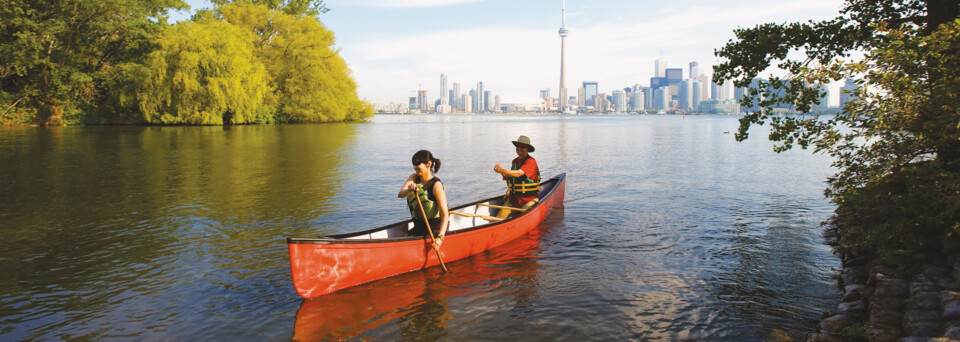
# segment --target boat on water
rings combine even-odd
[[[430,238],[422,236],[408,236],[407,231],[413,227],[412,219],[372,229],[358,232],[311,238],[287,238],[290,258],[292,278],[297,293],[305,298],[316,297],[348,287],[395,275],[440,265],[437,253],[433,250]],[[565,174],[561,174],[540,183],[539,203],[526,210],[512,208],[513,214],[505,219],[496,217],[501,210],[512,210],[505,205],[502,195],[455,207],[450,209],[449,226],[439,253],[447,263],[477,254],[520,237],[535,228],[557,207],[562,206],[564,198]]]

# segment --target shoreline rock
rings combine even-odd
[[[842,268],[837,276],[838,286],[843,293],[836,310],[825,315],[817,326],[817,331],[806,336],[807,342],[858,341],[896,341],[901,342],[938,341],[960,341],[960,244],[946,244],[943,253],[947,262],[943,264],[931,262],[906,274],[899,274],[891,267],[865,257],[850,258],[842,256]],[[838,244],[836,226],[830,225],[824,229],[824,242],[834,246]]]

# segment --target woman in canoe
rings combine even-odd
[[[420,150],[413,155],[412,162],[415,172],[409,176],[398,194],[398,198],[406,197],[408,206],[414,221],[414,228],[410,231],[411,235],[428,236],[427,227],[421,213],[421,204],[429,222],[429,226],[433,231],[436,238],[434,242],[434,248],[439,248],[447,231],[449,222],[449,214],[447,200],[442,182],[433,174],[438,172],[441,164],[440,160],[436,158],[428,150]],[[419,203],[417,197],[421,198]]]

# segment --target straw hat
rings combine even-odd
[[[528,148],[528,152],[534,152],[535,150],[534,146],[532,145],[531,144],[530,140],[527,136],[521,135],[516,141],[512,141],[512,143],[516,146],[524,145]]]

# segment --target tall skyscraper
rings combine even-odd
[[[485,99],[484,98],[484,87],[482,82],[477,82],[476,94],[474,100],[475,105],[474,108],[475,112],[483,112],[484,110]]]
[[[626,98],[625,93],[621,90],[614,90],[612,93],[612,103],[613,109],[615,113],[622,113],[626,111]]]
[[[845,84],[840,88],[839,105],[842,109],[847,103],[858,99],[854,92],[858,86],[854,79],[850,78],[845,78]]]
[[[697,61],[693,61],[689,63],[689,78],[692,79],[696,78],[696,77],[701,75],[701,73],[699,69],[699,64]]]
[[[661,57],[655,60],[655,77],[666,77],[666,70],[668,66],[668,61],[661,56]]]
[[[562,22],[558,33],[561,38],[561,48],[559,92],[558,111],[563,112],[566,108],[567,90],[565,84],[565,38],[568,34],[568,30],[565,26],[565,0],[562,3]]]
[[[447,87],[447,77],[445,74],[441,74],[440,77],[440,105],[447,105],[449,104]]]
[[[594,101],[594,97],[598,94],[598,82],[588,82],[586,81],[582,83],[585,90],[585,106],[593,106],[595,105]]]
[[[465,110],[464,105],[461,96],[460,85],[458,82],[454,82],[452,86],[452,90],[453,94],[451,98],[453,103],[452,102],[453,107],[460,110]]]
[[[692,85],[690,80],[684,80],[679,83],[678,104],[678,109],[684,111],[688,111],[692,109],[693,96],[692,91]]]
[[[429,105],[427,102],[427,91],[425,90],[419,90],[417,99],[420,112],[422,113],[426,113],[429,109]]]

